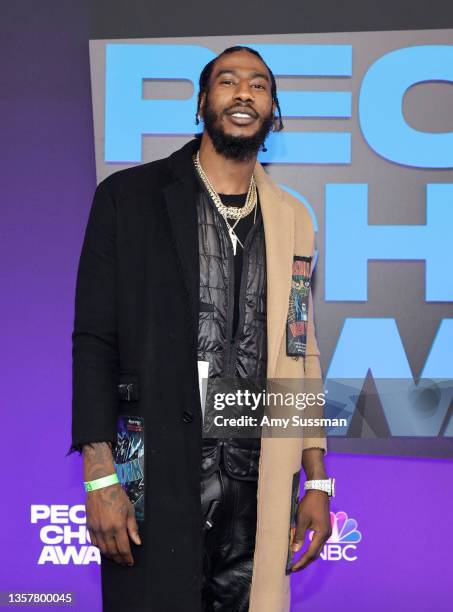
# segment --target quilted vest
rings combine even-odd
[[[265,380],[267,368],[266,276],[265,240],[262,214],[258,216],[244,243],[241,280],[239,296],[239,314],[236,333],[233,337],[234,281],[234,255],[226,223],[201,181],[197,204],[198,220],[200,276],[200,301],[198,347],[198,360],[209,362],[208,379],[219,377],[247,377]],[[242,480],[256,480],[258,476],[258,467],[261,439],[204,439],[203,443],[202,472],[208,474],[216,470],[222,460],[229,475]]]

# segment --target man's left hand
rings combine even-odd
[[[291,530],[291,540],[290,544],[293,552],[298,552],[302,547],[306,536],[307,530],[314,530],[313,537],[307,549],[295,563],[291,567],[292,572],[300,571],[317,558],[321,552],[325,543],[329,538],[331,534],[331,527],[329,497],[325,492],[317,490],[308,490],[300,501],[298,506],[296,522],[296,527]]]

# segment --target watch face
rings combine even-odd
[[[333,477],[331,480],[331,496],[334,497],[335,495],[335,480]]]

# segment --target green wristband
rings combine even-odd
[[[86,493],[87,492],[99,489],[111,485],[119,483],[118,477],[116,473],[91,481],[84,481],[85,488]]]

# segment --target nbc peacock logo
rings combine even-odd
[[[337,512],[330,512],[332,532],[331,536],[325,544],[320,554],[321,559],[329,561],[337,561],[344,560],[349,562],[357,560],[357,544],[361,541],[362,537],[361,533],[357,528],[358,525],[355,519],[348,517],[347,513],[342,510]],[[311,532],[310,539],[312,538],[313,532]]]

